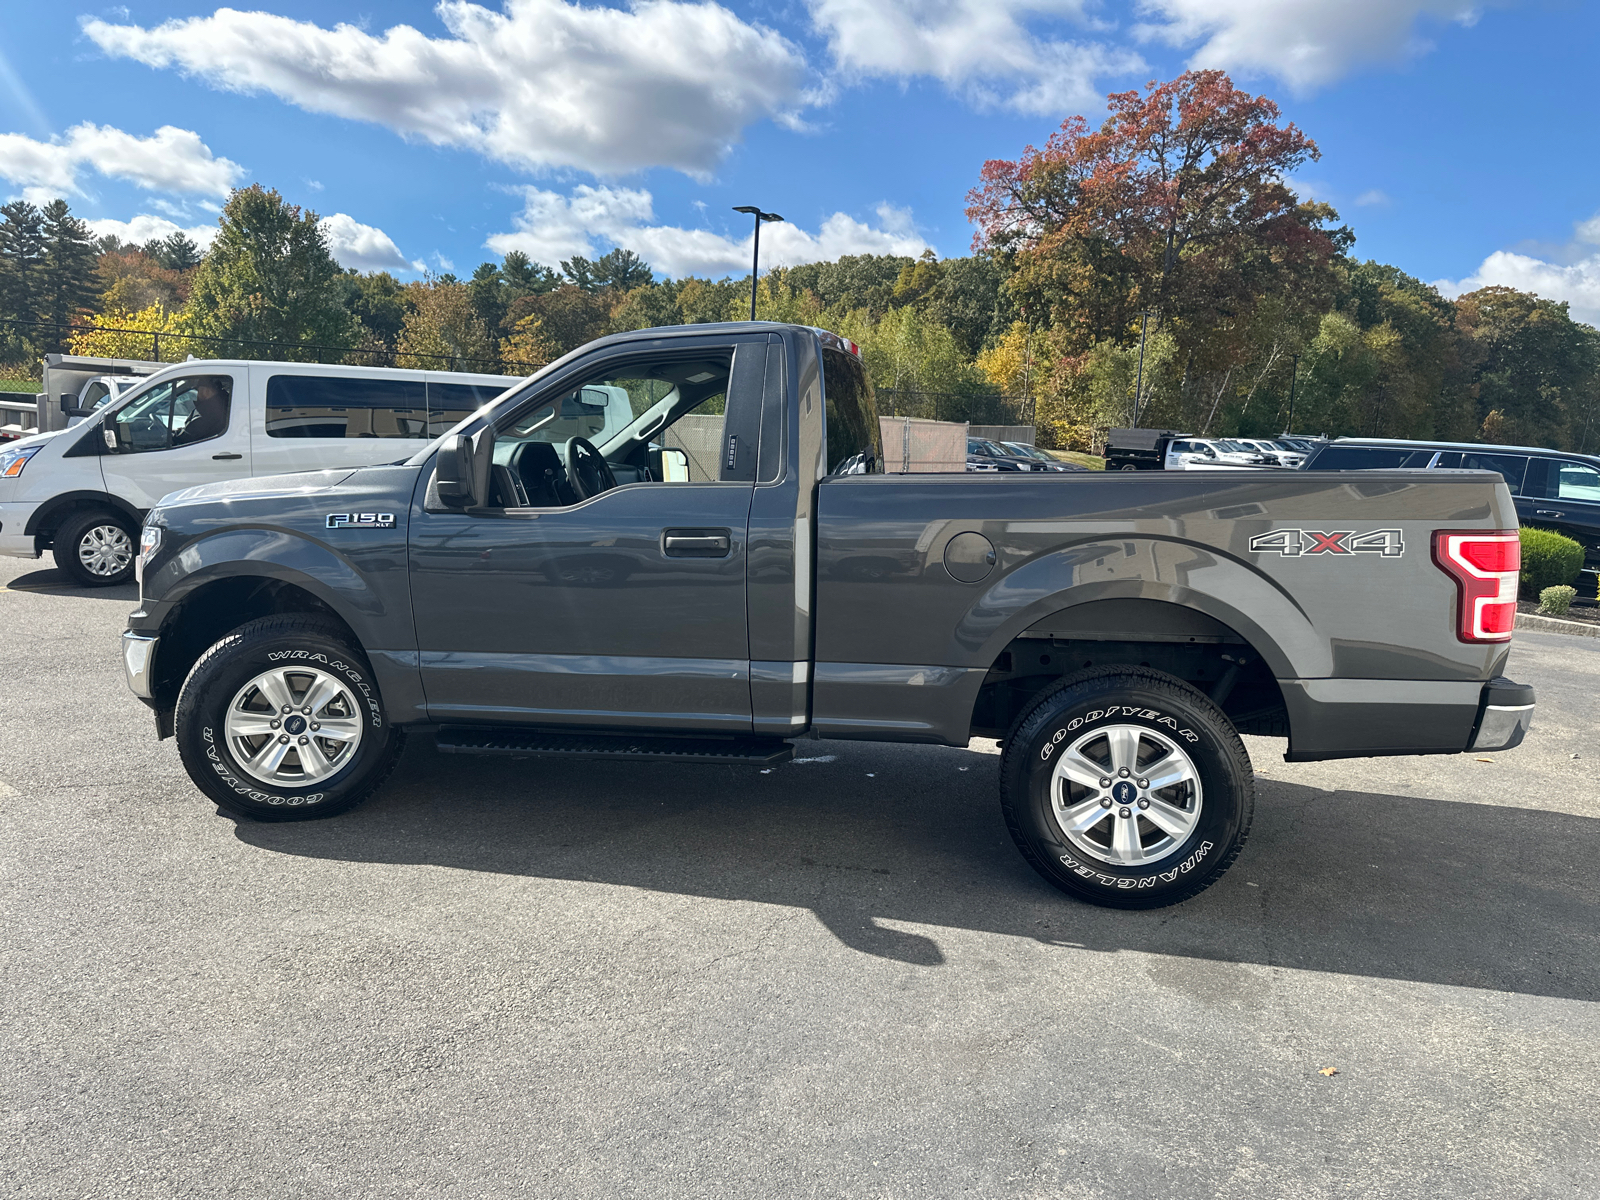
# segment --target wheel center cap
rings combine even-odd
[[[293,735],[298,735],[305,731],[307,724],[305,718],[299,715],[295,715],[286,719],[283,726],[286,733]]]
[[[1124,780],[1116,783],[1111,790],[1112,797],[1118,804],[1127,805],[1134,803],[1138,795],[1138,791],[1136,785],[1130,781]]]

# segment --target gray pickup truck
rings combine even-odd
[[[1218,878],[1242,848],[1253,813],[1253,777],[1240,732],[1286,738],[1289,761],[1509,749],[1532,721],[1533,689],[1504,679],[1520,565],[1516,513],[1504,482],[1489,472],[884,474],[874,401],[853,344],[822,330],[760,322],[647,330],[597,340],[509,390],[448,433],[392,464],[208,485],[168,496],[147,515],[139,560],[141,599],[122,642],[128,682],[177,745],[194,783],[229,815],[266,820],[317,818],[347,810],[381,786],[410,732],[432,732],[442,752],[768,764],[792,755],[794,738],[842,738],[965,746],[973,736],[1002,739],[1001,809],[1021,853],[1049,881],[1078,898],[1115,907],[1156,907],[1190,897]]]

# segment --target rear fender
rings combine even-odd
[[[1044,622],[1047,629],[1071,630],[1071,609],[1090,602],[1123,598],[1159,601],[1198,611],[1232,629],[1252,646],[1277,678],[1312,678],[1332,675],[1331,652],[1295,599],[1256,568],[1220,552],[1183,541],[1145,536],[1098,540],[1056,550],[1025,563],[995,582],[978,597],[959,622],[954,637],[963,653],[991,663],[1017,635]]]

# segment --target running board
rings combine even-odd
[[[445,725],[435,735],[440,753],[595,759],[594,758],[759,765],[764,766],[789,760],[794,755],[794,745],[777,737],[740,736],[677,736],[665,734],[626,734],[574,733],[506,727]]]

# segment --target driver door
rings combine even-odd
[[[615,347],[584,358],[496,414],[492,503],[480,509],[449,510],[427,500],[428,468],[419,484],[410,521],[410,574],[422,678],[430,717],[438,722],[743,731],[752,729],[745,577],[747,535],[767,352],[764,334],[741,338],[673,339],[653,354]],[[567,444],[577,436],[597,444],[610,464],[617,485],[588,496],[567,476]]]

